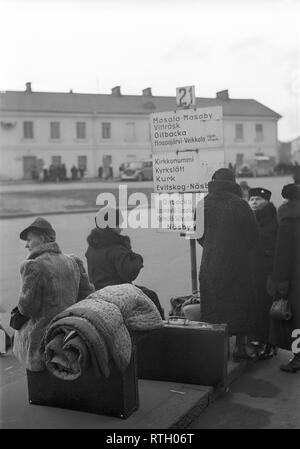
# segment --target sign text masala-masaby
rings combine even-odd
[[[223,133],[222,110],[221,106],[204,108],[188,109],[150,114],[150,122],[152,149],[153,152],[162,152],[194,150],[204,148],[216,148],[223,145]]]

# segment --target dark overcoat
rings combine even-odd
[[[132,251],[129,236],[122,236],[118,234],[110,228],[100,229],[95,227],[91,232],[87,239],[89,245],[86,254],[89,277],[94,286],[97,291],[107,286],[128,283],[132,283],[137,277],[143,266],[143,260],[142,256]],[[164,320],[164,312],[162,308],[157,294],[153,291],[143,286],[137,286],[153,301]]]
[[[287,298],[291,306],[292,314],[292,320],[288,321],[279,321],[271,320],[270,342],[283,349],[290,350],[293,341],[292,332],[295,329],[300,329],[300,186],[295,185],[295,189],[298,189],[299,196],[299,200],[291,200],[281,206],[278,210],[279,225],[274,262],[274,267],[272,277],[275,298],[282,296]]]
[[[250,266],[255,292],[255,301],[254,310],[256,331],[254,337],[260,341],[266,343],[268,342],[270,327],[270,310],[273,300],[267,290],[267,283],[268,277],[272,274],[277,232],[278,227],[277,212],[275,206],[271,203],[267,203],[263,208],[253,212],[259,225],[260,234],[258,244],[250,252]]]
[[[228,181],[211,181],[208,185],[209,192],[204,201],[204,236],[198,240],[203,247],[199,278],[202,316],[202,320],[212,323],[227,323],[230,335],[248,335],[253,331],[253,302],[254,292],[249,270],[248,251],[257,244],[259,236],[258,226],[254,215],[246,201],[242,199],[241,189],[238,184]]]

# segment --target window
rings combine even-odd
[[[262,141],[263,139],[263,125],[261,124],[256,124],[255,127],[256,136],[255,140],[258,141]]]
[[[33,122],[31,121],[24,121],[23,124],[23,131],[24,139],[33,139],[34,137],[34,133]]]
[[[87,156],[78,156],[78,167],[79,169],[83,169],[85,172],[87,169]]]
[[[86,123],[84,122],[76,122],[76,138],[79,139],[86,139]]]
[[[136,134],[135,127],[135,123],[131,122],[127,122],[129,123],[126,123],[126,131],[125,140],[129,141],[133,141],[136,140]]]
[[[60,139],[60,122],[50,122],[50,138],[53,139]]]
[[[242,140],[244,136],[243,133],[243,124],[236,124],[235,127],[235,139],[238,140]]]
[[[110,139],[111,137],[111,123],[104,123],[106,122],[102,123],[102,138],[105,139]]]

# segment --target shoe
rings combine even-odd
[[[265,360],[270,359],[275,356],[277,355],[277,349],[275,346],[268,344],[264,347],[264,349],[259,352],[258,355],[258,360]]]
[[[280,370],[286,372],[292,373],[296,373],[299,369],[300,371],[300,362],[295,360],[295,358],[288,363],[289,364],[282,365],[280,366]]]

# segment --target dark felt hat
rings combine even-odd
[[[227,168],[220,168],[213,174],[212,179],[212,180],[217,181],[226,181],[235,182],[235,176],[233,171]]]
[[[289,200],[300,200],[300,185],[295,183],[296,184],[289,184],[284,186],[281,193],[282,197]]]
[[[259,187],[255,187],[257,188],[253,188],[249,189],[249,198],[254,197],[260,197],[268,201],[270,200],[272,193],[267,189]]]
[[[30,226],[29,226],[23,230],[20,234],[20,239],[25,240],[27,239],[28,232],[32,232],[36,231],[50,237],[55,241],[56,235],[56,233],[49,222],[45,219],[41,217],[37,217]]]

